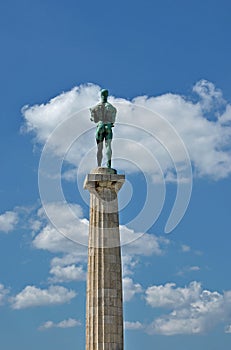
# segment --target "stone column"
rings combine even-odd
[[[122,284],[121,257],[117,194],[125,179],[124,175],[117,175],[115,170],[106,168],[97,168],[87,175],[85,181],[84,188],[90,190],[90,213],[89,234],[88,257],[87,299],[86,308],[86,350],[123,350],[123,317]]]

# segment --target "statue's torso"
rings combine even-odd
[[[107,102],[105,103],[101,102],[94,107],[90,108],[91,116],[95,123],[102,122],[100,123],[107,124],[113,123],[115,122],[116,114],[116,108],[109,103]]]

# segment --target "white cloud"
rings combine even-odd
[[[132,300],[133,297],[137,294],[142,293],[143,290],[141,285],[138,283],[134,283],[132,279],[128,277],[124,277],[126,278],[123,278],[123,300],[126,302]]]
[[[179,165],[182,161],[182,153],[177,150],[174,140],[169,139],[166,123],[161,123],[150,110],[162,116],[167,121],[171,123],[185,143],[194,166],[195,172],[200,177],[207,176],[215,179],[224,178],[231,174],[231,160],[230,145],[231,129],[227,123],[231,120],[230,111],[230,104],[223,100],[222,93],[212,83],[205,80],[201,80],[195,84],[193,90],[200,98],[195,102],[180,95],[170,93],[155,97],[140,96],[135,98],[130,102],[124,99],[118,99],[111,97],[112,102],[118,107],[118,122],[139,125],[141,118],[146,121],[145,129],[152,132],[171,148],[171,152],[175,155],[175,160]],[[77,120],[75,129],[71,127],[67,130],[60,131],[59,137],[54,140],[53,151],[56,155],[63,157],[68,147],[68,137],[75,139],[75,135],[82,134],[90,128],[95,126],[89,122],[89,112],[88,108],[98,102],[100,87],[92,84],[77,87],[54,98],[49,103],[24,108],[23,113],[27,131],[33,131],[38,142],[45,143],[52,132],[58,124],[84,108],[87,108],[76,116]],[[115,142],[114,156],[120,158],[125,154],[128,160],[135,159],[140,162],[142,170],[152,175],[157,171],[149,157],[142,157],[144,148],[150,151],[155,150],[154,158],[158,160],[163,171],[170,178],[173,164],[161,145],[139,128],[116,125],[114,133],[116,138],[118,136],[131,141],[126,143],[127,147],[121,146]],[[78,167],[80,162],[94,144],[93,130],[92,137],[79,138],[80,145],[74,145],[65,159]],[[130,162],[123,162],[124,171],[135,171]],[[95,164],[94,156],[90,153],[87,160],[92,159],[94,164],[87,164],[83,162],[82,166],[92,168]],[[213,115],[213,118],[206,119],[208,114]],[[139,106],[136,111],[134,106]],[[225,109],[224,113],[219,111]]]
[[[123,276],[125,276],[133,274],[135,268],[139,262],[139,260],[138,259],[133,257],[133,256],[123,254],[122,257],[122,262]]]
[[[231,315],[231,291],[228,291],[221,294],[215,291],[213,292],[207,290],[203,290],[201,284],[194,281],[184,288],[178,287],[173,283],[168,283],[164,285],[149,287],[146,292],[146,300],[149,305],[156,308],[164,308],[172,310],[169,314],[163,315],[155,319],[152,324],[147,327],[146,330],[149,334],[161,334],[165,335],[184,334],[194,334],[205,333],[212,329],[218,324],[230,319]]]
[[[0,231],[7,233],[15,229],[15,227],[18,222],[18,215],[16,212],[10,211],[6,211],[6,212],[0,215]]]
[[[81,322],[78,320],[71,318],[69,318],[69,319],[61,321],[57,323],[56,323],[52,321],[48,321],[43,324],[39,327],[39,330],[45,330],[53,328],[60,328],[64,329],[67,328],[71,328],[79,326],[81,326]]]
[[[231,119],[231,105],[227,105],[226,108],[225,112],[219,117],[219,121],[222,126],[222,124],[226,125],[230,125]]]
[[[226,103],[222,96],[222,91],[214,86],[214,84],[203,79],[202,79],[194,85],[193,90],[196,94],[197,93],[200,98],[200,104],[203,109],[207,111],[211,111],[214,108],[218,107],[218,108]]]
[[[124,226],[120,226],[121,241],[123,245],[123,241],[131,243],[122,246],[123,254],[134,255],[143,255],[148,256],[153,255],[162,255],[164,252],[166,247],[170,241],[162,237],[157,237],[156,235],[152,234],[136,232],[133,230]]]
[[[62,178],[67,181],[72,182],[76,181],[77,175],[77,170],[75,169],[70,169],[66,171],[62,174]]]
[[[187,273],[191,272],[195,272],[200,271],[200,267],[195,265],[193,266],[186,266],[177,273],[177,275],[181,276]]]
[[[190,319],[189,315],[186,315],[181,318],[179,314],[175,318],[173,313],[168,317],[161,317],[157,319],[148,327],[147,332],[150,334],[174,335],[177,334],[197,334],[202,332],[200,325],[200,321],[199,320],[192,317]]]
[[[70,117],[70,115],[87,107],[93,105],[97,102],[100,89],[97,85],[89,84],[73,88],[72,90],[62,94],[50,100],[47,104],[35,105],[31,107],[27,106],[23,106],[22,112],[26,120],[26,125],[27,131],[31,131],[35,132],[38,141],[43,142],[47,139],[56,126],[64,120]]]
[[[47,250],[53,253],[62,253],[62,257],[54,257],[51,261],[50,276],[47,280],[51,283],[75,281],[81,281],[86,279],[87,251],[87,246],[85,246],[75,243],[76,237],[83,237],[88,238],[88,221],[82,217],[82,213],[81,208],[77,205],[73,205],[73,209],[76,213],[76,221],[68,216],[63,215],[62,205],[59,203],[51,203],[52,210],[62,223],[62,228],[67,229],[70,233],[70,237],[73,237],[73,241],[67,238],[58,231],[49,223],[47,223],[47,219],[44,215],[43,209],[39,209],[37,215],[34,219],[39,230],[33,240],[33,246],[37,249]],[[139,256],[161,255],[164,254],[166,247],[169,243],[169,240],[161,237],[158,237],[153,234],[142,234],[130,229],[125,226],[120,227],[122,237],[125,236],[127,240],[132,242],[122,247],[123,276],[132,274],[139,261]],[[139,293],[143,290],[139,284],[134,284],[131,278],[124,278],[124,285],[125,293],[124,300],[131,300],[136,293]],[[39,220],[42,224],[37,224]]]
[[[199,271],[200,269],[200,267],[195,265],[196,266],[191,266],[189,267],[189,271]]]
[[[61,266],[61,267],[64,266],[72,265],[73,264],[82,262],[82,263],[87,261],[87,252],[83,255],[79,254],[77,250],[77,254],[76,252],[72,252],[69,254],[65,254],[61,257],[54,257],[51,261],[51,265],[52,267]]]
[[[140,321],[133,322],[125,321],[125,324],[124,325],[126,330],[139,330],[144,329],[144,325],[139,322]]]
[[[74,253],[74,249],[78,250],[80,254],[82,249],[82,255],[86,254],[85,250],[83,246],[79,246],[74,242],[70,240],[66,237],[63,235],[50,224],[47,224],[35,238],[33,241],[33,244],[35,248],[40,249],[47,250],[53,253],[61,252],[66,253]]]
[[[49,205],[49,211],[52,212],[52,217],[56,218],[56,222],[59,222],[58,231],[51,223],[47,223],[47,219],[42,208],[38,212],[38,216],[35,220],[36,222],[39,218],[44,223],[41,231],[37,235],[33,241],[33,245],[38,249],[42,249],[47,250],[54,253],[60,252],[84,256],[88,255],[86,249],[88,237],[88,221],[82,218],[82,210],[80,206],[73,204],[74,205],[68,204],[74,214],[74,216],[67,212],[62,209],[65,204],[61,203],[53,203]],[[85,246],[76,243],[79,242],[85,242]],[[67,234],[68,238],[64,235]]]
[[[131,242],[122,246],[122,254],[123,276],[132,274],[136,266],[139,262],[139,256],[163,255],[165,253],[166,249],[170,242],[167,238],[159,237],[153,234],[136,232],[133,230],[123,225],[124,226],[120,226],[121,242],[126,241]]]
[[[32,230],[32,234],[34,234],[40,230],[42,226],[42,222],[39,220],[31,220],[30,225],[30,229]]]
[[[62,203],[52,203],[49,210],[53,210],[53,215],[58,218],[61,225],[58,230],[49,222],[42,208],[38,209],[37,216],[33,219],[38,228],[37,234],[34,238],[32,244],[37,249],[47,250],[53,253],[62,253],[63,257],[54,257],[51,261],[50,277],[47,279],[51,283],[77,281],[85,280],[86,274],[83,264],[86,265],[87,259],[87,247],[77,243],[79,236],[81,240],[88,239],[88,221],[82,218],[82,211],[79,205],[75,205],[71,206],[76,215],[74,220],[71,215],[64,215]],[[68,238],[61,232],[63,230],[68,233]],[[36,224],[40,221],[40,225]]]
[[[176,288],[176,283],[166,283],[165,285],[161,285],[149,287],[146,291],[146,299],[147,303],[153,307],[158,307],[171,308],[175,306],[175,305],[182,306],[186,305],[199,297],[201,290],[201,285],[196,282],[192,282],[189,287],[181,288]]]
[[[60,304],[67,303],[76,296],[76,292],[67,289],[61,286],[51,286],[47,289],[41,289],[34,286],[26,286],[21,292],[14,297],[11,298],[12,306],[13,309],[21,309],[29,307],[40,306]]]
[[[56,203],[49,204],[49,211],[58,225],[58,230],[48,222],[47,224],[47,219],[42,208],[38,212],[38,218],[35,218],[35,222],[38,227],[43,227],[32,242],[35,248],[48,250],[55,253],[57,252],[70,253],[74,254],[78,252],[81,255],[86,256],[87,253],[86,249],[88,242],[89,223],[87,219],[83,218],[82,214],[82,210],[80,206],[76,204],[68,204],[71,208],[75,215],[74,216],[64,210],[67,204],[58,202]],[[168,239],[151,234],[138,232],[124,226],[120,226],[121,242],[121,246],[126,242],[130,242],[123,247],[123,255],[143,255],[148,256],[153,254],[158,255],[162,255],[170,241]],[[38,225],[38,219],[45,223],[42,225]],[[84,246],[77,242],[84,243]]]
[[[61,252],[66,253],[74,253],[74,249],[78,250],[81,255],[81,250],[83,251],[82,254],[84,255],[86,254],[85,250],[83,246],[79,246],[74,242],[70,240],[66,237],[63,235],[50,224],[47,224],[35,238],[33,241],[33,244],[35,248],[40,249],[47,250],[53,253]]]
[[[57,203],[52,203],[49,210],[53,211],[53,217],[57,217],[60,223],[61,229],[68,233],[68,239],[48,222],[46,217],[42,208],[38,210],[37,216],[34,219],[35,225],[31,221],[31,225],[38,228],[37,234],[34,238],[32,244],[37,249],[47,250],[53,253],[62,253],[63,257],[56,257],[52,259],[50,272],[53,276],[49,278],[50,282],[67,282],[73,280],[84,280],[87,260],[87,245],[89,226],[88,220],[83,218],[81,208],[77,205],[71,205],[76,215],[74,220],[72,216],[64,215],[63,204]],[[131,243],[122,246],[122,251],[123,269],[124,275],[131,274],[139,261],[138,256],[163,255],[170,241],[162,237],[158,237],[153,234],[143,234],[135,231],[124,226],[120,226],[121,236],[123,243],[123,237]],[[87,242],[85,246],[76,243],[78,240]]]
[[[65,267],[61,266],[58,265],[51,268],[50,273],[51,275],[52,273],[53,277],[49,278],[50,282],[54,283],[61,282],[78,281],[85,280],[86,278],[86,274],[82,266],[77,266],[73,264],[72,265],[64,266]]]
[[[188,245],[182,244],[182,247],[181,245],[182,252],[189,252],[191,249]]]
[[[4,303],[6,296],[9,292],[10,291],[6,288],[5,288],[3,284],[0,284],[0,305],[2,305]]]

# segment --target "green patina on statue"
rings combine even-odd
[[[116,116],[116,108],[107,101],[108,95],[108,90],[103,89],[101,92],[101,102],[94,107],[90,108],[91,117],[90,120],[97,123],[96,138],[97,146],[98,150],[97,151],[97,161],[99,168],[102,164],[103,152],[103,141],[105,140],[106,151],[107,161],[107,167],[111,169],[111,160],[112,154],[111,143],[113,135],[112,131],[112,127],[114,127],[115,120]]]

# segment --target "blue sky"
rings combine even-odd
[[[81,189],[85,173],[95,166],[94,126],[89,121],[88,108],[98,102],[100,88],[108,88],[118,112],[113,145],[114,165],[120,173],[125,173],[127,181],[120,193],[121,221],[121,237],[127,245],[123,245],[125,337],[125,349],[155,348],[162,349],[230,349],[231,339],[230,225],[231,128],[230,39],[230,17],[231,5],[229,1],[169,1],[134,1],[100,2],[14,0],[0,3],[1,81],[1,150],[2,164],[0,188],[1,198],[0,219],[0,344],[5,350],[20,349],[85,349],[85,315],[86,243],[88,226],[88,194]],[[52,146],[49,156],[57,161],[64,160],[61,173],[57,174],[50,165],[45,170],[50,182],[45,182],[45,195],[52,195],[46,208],[53,222],[69,239],[56,230],[43,211],[44,192],[39,192],[38,175],[43,176],[41,160],[43,145]],[[164,232],[179,186],[182,207],[178,207],[182,219],[169,235]],[[48,191],[57,179],[61,179],[63,193],[72,210],[72,215],[52,197],[56,192]],[[189,177],[187,158],[182,148],[181,140],[186,147],[192,167],[193,181]],[[184,214],[192,182],[192,192],[189,204]],[[145,215],[136,220],[143,207]],[[144,204],[148,194],[152,194],[150,201]]]

